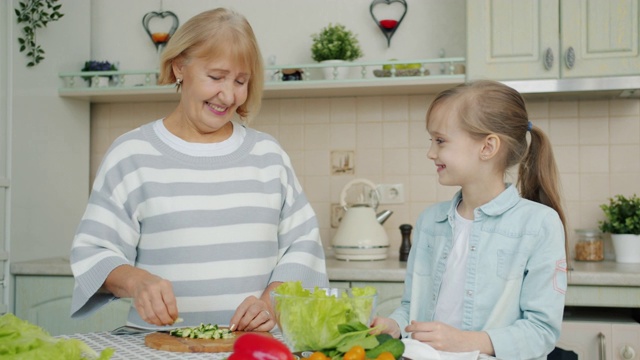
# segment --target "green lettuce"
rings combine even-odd
[[[21,319],[10,313],[0,316],[0,358],[8,360],[37,360],[41,359],[54,360],[109,360],[114,353],[114,349],[108,348],[104,350],[99,354],[82,341],[77,339],[60,339],[52,337],[43,329],[35,325]]]
[[[338,325],[355,322],[369,324],[370,317],[375,307],[376,295],[376,288],[369,286],[351,289],[351,296],[344,290],[339,297],[329,294],[323,289],[316,288],[312,291],[302,287],[301,282],[286,282],[274,289],[273,303],[278,319],[278,324],[285,338],[295,351],[312,350],[318,350],[334,346],[341,335]]]

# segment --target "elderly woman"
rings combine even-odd
[[[173,324],[179,316],[185,326],[196,326],[202,323],[228,324],[235,330],[270,331],[274,326],[269,293],[282,282],[298,280],[306,287],[328,286],[323,251],[315,215],[296,177],[288,156],[273,137],[243,126],[243,121],[257,112],[261,101],[264,73],[261,54],[252,28],[242,15],[222,8],[197,14],[176,31],[163,51],[159,84],[175,84],[182,95],[177,107],[167,116],[124,134],[115,141],[106,154],[96,177],[86,211],[79,225],[71,250],[72,268],[76,282],[71,311],[73,317],[88,315],[115,298],[133,298],[127,325],[152,328]]]

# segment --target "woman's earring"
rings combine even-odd
[[[178,78],[177,77],[175,84],[177,85],[175,86],[180,86],[182,82],[182,79]]]

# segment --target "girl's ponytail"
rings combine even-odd
[[[557,167],[553,153],[551,144],[544,132],[537,128],[532,126],[530,130],[531,140],[527,151],[520,163],[518,174],[518,187],[523,198],[538,202],[553,208],[558,214],[563,224],[566,224],[566,218],[562,207],[561,196],[559,190],[559,177]],[[567,239],[567,231],[565,226],[565,239]]]

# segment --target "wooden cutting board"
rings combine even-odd
[[[145,337],[145,345],[151,348],[159,350],[175,352],[204,353],[229,352],[233,352],[233,346],[238,337],[247,332],[235,331],[234,333],[235,337],[228,339],[196,339],[176,337],[163,332],[155,332],[150,334]],[[268,332],[259,332],[261,334],[272,337],[272,334]]]

